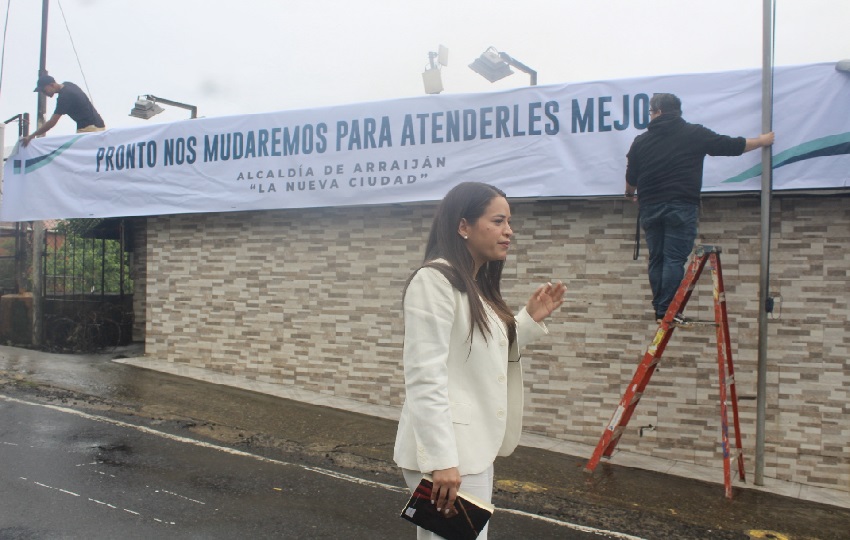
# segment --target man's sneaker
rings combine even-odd
[[[680,313],[674,316],[671,322],[671,326],[678,327],[688,327],[694,325],[694,320],[690,318],[684,316],[684,315]]]

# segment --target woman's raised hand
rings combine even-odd
[[[535,322],[540,322],[547,317],[563,303],[566,286],[560,281],[554,284],[550,283],[543,284],[533,293],[526,306],[526,310]]]

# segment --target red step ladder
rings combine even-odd
[[[703,245],[695,248],[694,257],[687,270],[684,278],[669,308],[622,398],[584,470],[589,473],[593,472],[602,457],[610,458],[647,386],[676,327],[686,327],[709,324],[716,327],[717,341],[717,355],[719,382],[722,453],[723,457],[725,496],[732,499],[731,472],[731,462],[737,459],[739,479],[745,481],[744,466],[731,345],[720,259],[721,248],[717,246]],[[707,262],[710,263],[713,287],[715,321],[711,323],[697,322],[686,325],[675,325],[672,321],[675,314],[682,313]],[[731,400],[735,437],[735,452],[730,450],[728,418],[727,389]]]

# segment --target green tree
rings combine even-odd
[[[45,293],[50,294],[89,294],[102,292],[107,294],[132,293],[133,285],[130,275],[127,255],[122,249],[121,242],[117,240],[91,237],[100,235],[94,234],[104,220],[100,219],[73,219],[60,221],[54,230],[55,234],[47,236],[46,271],[47,285]]]

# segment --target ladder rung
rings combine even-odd
[[[738,459],[743,456],[743,450],[739,448],[732,448],[729,453],[729,455],[728,459],[730,460],[734,460]]]

